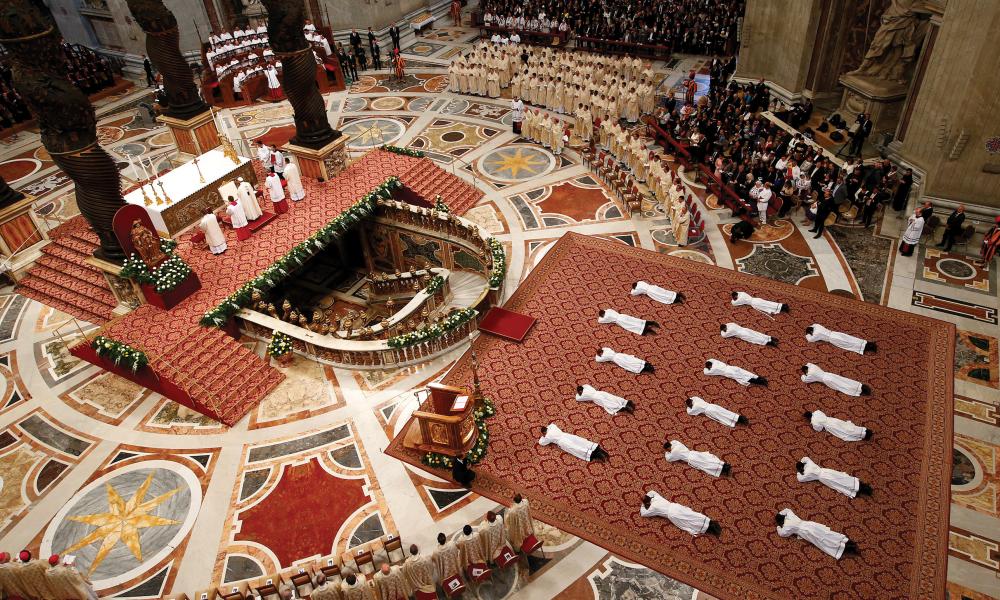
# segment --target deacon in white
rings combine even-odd
[[[777,346],[777,339],[758,331],[741,326],[735,323],[730,322],[719,326],[723,338],[728,338],[735,337],[748,342],[759,345],[773,346]]]
[[[287,183],[288,190],[290,199],[294,201],[298,201],[305,198],[305,193],[300,174],[296,164],[290,161],[284,168],[283,174]]]
[[[676,292],[642,281],[638,281],[633,284],[630,294],[633,296],[646,295],[656,301],[664,304],[683,303],[684,297],[683,293]]]
[[[592,402],[598,405],[612,415],[622,411],[629,413],[634,413],[634,403],[619,396],[598,390],[588,384],[577,387],[576,400],[582,402]]]
[[[765,313],[775,315],[781,312],[789,312],[789,308],[787,304],[770,301],[754,297],[744,292],[734,292],[732,294],[732,306],[739,306],[748,305],[757,310]]]
[[[608,458],[608,453],[597,444],[579,436],[561,431],[555,424],[550,424],[546,427],[541,427],[542,436],[539,440],[540,445],[544,446],[554,443],[562,450],[578,458],[589,461],[597,461]]]
[[[863,355],[865,351],[877,352],[876,342],[868,341],[848,334],[828,329],[821,325],[817,324],[813,324],[806,328],[806,339],[810,342],[827,342],[839,348]]]
[[[237,194],[241,205],[248,220],[253,221],[262,216],[262,211],[258,202],[254,188],[250,183],[245,181],[241,176],[238,180]]]
[[[656,329],[660,325],[655,321],[649,321],[615,311],[611,309],[604,309],[599,311],[598,324],[616,324],[626,330],[639,335],[646,335],[652,333],[656,333]]]
[[[270,149],[262,142],[258,141],[257,157],[266,170],[270,168]]]
[[[731,470],[731,466],[712,453],[703,451],[692,451],[679,441],[672,440],[664,445],[666,461],[672,462],[681,461],[712,476],[728,475]]]
[[[734,427],[738,424],[748,425],[749,421],[746,417],[716,404],[710,403],[697,396],[689,397],[685,402],[686,408],[688,414],[694,416],[703,414],[708,417],[718,422],[730,427]]]
[[[767,382],[766,378],[758,376],[754,373],[744,369],[724,363],[716,359],[709,359],[705,364],[703,373],[710,376],[722,376],[732,379],[745,386],[756,384],[766,386]]]
[[[694,536],[698,536],[707,532],[714,535],[720,535],[721,527],[716,521],[709,519],[706,515],[697,512],[684,505],[672,502],[663,497],[657,491],[651,490],[644,496],[640,510],[641,517],[665,517],[674,525]]]
[[[871,486],[844,472],[821,467],[808,457],[804,457],[796,465],[797,472],[796,477],[799,482],[817,481],[838,492],[852,498],[860,494],[869,496],[873,493]]]
[[[199,229],[203,232],[205,239],[210,251],[214,254],[221,254],[227,250],[227,242],[219,224],[216,215],[210,208],[206,208],[204,215],[199,223]]]
[[[650,373],[654,372],[654,367],[649,363],[639,358],[629,354],[615,352],[612,348],[604,347],[599,349],[598,353],[595,359],[598,363],[607,362],[613,362],[620,367],[634,373],[641,373],[646,372]]]
[[[818,432],[825,430],[837,437],[845,441],[852,441],[869,440],[873,437],[873,433],[870,429],[856,425],[852,422],[839,419],[827,416],[824,412],[817,410],[818,411],[805,412],[803,415],[810,423],[813,429]]]
[[[857,553],[857,545],[845,535],[841,533],[833,531],[825,525],[811,521],[804,521],[797,517],[791,509],[786,508],[775,514],[775,520],[779,536],[784,537],[796,536],[811,543],[825,553],[838,560],[846,553]]]
[[[812,363],[807,363],[801,367],[802,376],[801,380],[806,383],[812,383],[819,382],[833,389],[852,396],[871,395],[871,388],[867,385],[840,375],[826,372],[816,365]]]

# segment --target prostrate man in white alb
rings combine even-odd
[[[647,320],[621,313],[611,309],[604,309],[599,311],[598,324],[615,324],[630,332],[640,335],[644,335],[656,333],[659,325],[656,321]]]
[[[638,281],[633,284],[630,294],[631,296],[645,295],[658,302],[665,304],[683,303],[685,298],[683,293],[673,291],[642,281]]]
[[[752,384],[767,386],[767,382],[766,378],[758,376],[754,373],[744,369],[724,363],[716,359],[709,359],[705,364],[703,373],[710,376],[723,376],[734,380],[744,386],[748,386]]]
[[[791,509],[786,508],[775,514],[775,520],[779,536],[784,537],[796,536],[809,542],[827,554],[839,560],[845,553],[852,554],[857,554],[857,545],[844,534],[833,531],[827,526],[816,522],[803,520],[797,517]]]
[[[850,421],[846,421],[828,416],[823,412],[818,410],[816,411],[808,411],[802,414],[807,419],[814,430],[819,432],[825,430],[837,437],[845,441],[853,441],[870,440],[873,436],[873,432],[865,427],[859,426]]]
[[[838,492],[852,498],[861,495],[871,496],[872,492],[871,486],[844,472],[821,467],[808,457],[805,457],[796,464],[797,478],[799,482],[817,481]]]
[[[738,424],[749,425],[748,419],[744,416],[729,410],[717,404],[710,403],[697,396],[688,398],[685,402],[687,414],[694,416],[703,414],[711,419],[730,427],[734,427]]]
[[[789,307],[787,304],[766,300],[752,296],[744,292],[738,292],[734,291],[731,295],[731,305],[738,306],[748,305],[757,310],[768,314],[775,315],[781,312],[789,312]]]
[[[667,452],[665,456],[668,462],[682,461],[695,468],[715,477],[729,474],[732,466],[713,454],[708,452],[690,450],[682,443],[676,440],[672,440],[664,444],[664,448]]]
[[[866,351],[874,353],[878,350],[875,342],[866,340],[844,333],[830,330],[818,324],[814,324],[806,328],[806,339],[810,342],[827,342],[839,348],[863,355]]]
[[[721,525],[703,514],[695,511],[684,505],[672,502],[663,497],[657,491],[649,490],[643,499],[639,514],[644,517],[663,517],[668,519],[672,524],[694,536],[708,533],[718,536],[721,532]]]
[[[544,446],[555,443],[562,450],[578,458],[589,461],[597,461],[608,458],[608,453],[597,444],[579,436],[561,431],[555,424],[541,427],[542,436],[539,440],[540,445]]]
[[[585,384],[577,387],[576,400],[582,402],[593,402],[610,414],[616,414],[621,411],[628,413],[633,413],[635,408],[634,403],[619,396],[602,391],[596,389],[589,385]]]
[[[852,396],[866,396],[871,394],[871,388],[867,385],[840,375],[826,372],[816,365],[812,363],[807,363],[801,367],[802,376],[801,380],[806,383],[813,383],[817,382],[822,383],[830,388]]]
[[[777,346],[777,339],[758,331],[749,328],[743,327],[735,323],[730,322],[719,326],[723,338],[735,337],[742,340],[758,345]]]
[[[616,352],[607,346],[599,349],[598,353],[595,359],[598,363],[607,362],[613,362],[620,367],[634,373],[654,373],[654,366],[644,360],[629,354]]]

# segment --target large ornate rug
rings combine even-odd
[[[940,321],[569,232],[549,252],[504,306],[539,318],[522,344],[484,335],[476,342],[483,390],[496,403],[497,415],[488,421],[491,446],[479,467],[473,491],[505,503],[517,491],[530,499],[535,517],[721,598],[943,598],[946,575],[954,326]],[[821,522],[857,541],[861,555],[834,560],[806,542],[777,536],[773,515],[786,506],[802,518]],[[720,522],[723,534],[693,538],[664,520],[639,517],[643,494],[651,488]],[[818,483],[797,483],[794,464],[806,455],[823,466],[846,471],[873,485],[874,497],[850,499]],[[551,423],[600,443],[611,454],[608,463],[587,463],[551,447],[538,446],[539,427]],[[685,465],[665,461],[662,443],[677,438],[692,449],[711,451],[732,465],[732,476],[716,479]],[[879,353],[865,357],[804,339],[804,328],[815,322],[877,341]],[[801,413],[816,409],[872,428],[872,441],[851,443],[812,430]],[[856,398],[799,379],[799,367],[806,362],[869,383],[873,396]],[[685,413],[684,399],[694,394],[747,415],[752,425],[734,429]],[[585,382],[635,401],[636,413],[610,416],[599,407],[574,401],[575,386]],[[661,334],[639,337],[615,326],[597,324],[598,309],[607,307],[662,323]],[[713,357],[768,377],[770,386],[744,388],[730,380],[702,375],[703,362]],[[637,375],[593,360],[599,345],[648,359],[657,373]],[[773,319],[750,308],[729,305],[733,289],[788,303],[792,310]],[[686,293],[686,303],[668,306],[628,294],[633,282],[640,279]],[[719,336],[719,324],[732,321],[779,338],[779,348],[763,347]],[[444,383],[466,386],[472,379],[467,355],[451,370]],[[388,454],[420,467],[420,454],[404,449],[399,437],[387,449]]]

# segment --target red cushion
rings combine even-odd
[[[521,546],[521,553],[529,554],[541,548],[543,544],[538,540],[534,534],[532,534],[525,538]]]
[[[465,590],[465,586],[459,575],[454,575],[443,580],[441,584],[446,596],[449,598],[459,595]]]
[[[436,592],[423,592],[419,591],[415,591],[415,600],[437,600],[437,596]]]
[[[504,568],[517,561],[517,556],[509,546],[505,545],[500,550],[497,557],[493,560],[500,568]]]
[[[466,566],[466,572],[469,578],[475,582],[480,583],[490,578],[492,573],[491,571],[485,563],[474,563]]]

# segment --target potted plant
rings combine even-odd
[[[267,353],[271,356],[276,359],[280,366],[288,366],[294,358],[292,342],[288,336],[278,331],[275,331],[267,348]]]

